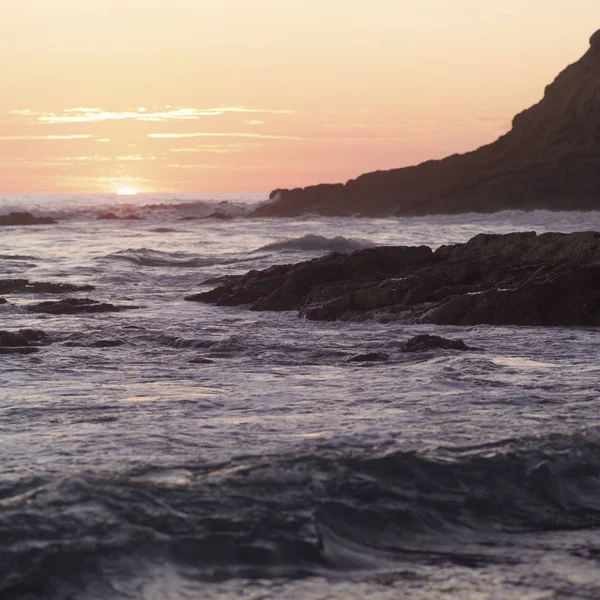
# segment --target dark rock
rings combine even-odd
[[[12,212],[7,215],[0,216],[0,226],[15,226],[38,225],[56,224],[57,222],[55,219],[47,217],[36,217],[29,212]]]
[[[4,298],[0,297],[0,305],[3,304],[5,304],[9,302]]]
[[[375,320],[385,322],[467,325],[483,324],[502,325],[600,325],[600,233],[586,232],[569,234],[524,232],[504,235],[481,234],[462,244],[440,247],[434,253],[427,247],[381,247],[358,251],[348,255],[335,254],[294,265],[278,265],[263,271],[252,271],[241,277],[227,281],[212,290],[191,296],[186,299],[223,305],[246,305],[253,310],[299,310],[301,316],[313,320]]]
[[[87,298],[69,298],[59,301],[48,301],[33,305],[26,306],[25,311],[58,315],[90,313],[120,312],[124,310],[140,308],[132,305],[122,306],[118,306],[108,303],[103,303]]]
[[[182,217],[178,220],[183,221],[189,221],[196,220],[199,218],[195,216],[184,216],[186,217]]]
[[[31,347],[27,346],[21,347],[4,347],[0,346],[0,355],[19,354],[23,355],[37,353],[40,349],[36,347]]]
[[[389,360],[389,355],[381,352],[372,352],[368,353],[358,354],[349,358],[347,362],[383,362]]]
[[[410,339],[403,345],[402,350],[405,352],[415,352],[434,349],[448,349],[465,351],[474,349],[468,346],[461,340],[451,340],[435,335],[421,334]]]
[[[49,336],[44,332],[40,330],[28,329],[23,329],[16,332],[0,331],[0,354],[12,354],[16,353],[23,354],[30,354],[38,351],[38,346],[49,344],[50,340]]]
[[[511,130],[496,141],[466,154],[450,156],[442,160],[431,160],[416,166],[365,174],[344,184],[322,185],[292,190],[279,189],[271,193],[270,200],[255,211],[252,216],[296,216],[302,214],[386,216],[391,215],[422,215],[440,213],[493,212],[511,209],[596,210],[600,207],[600,62],[600,31],[591,36],[590,49],[580,60],[566,68],[546,89],[542,101],[514,117]]]
[[[47,293],[68,293],[82,291],[92,291],[95,286],[87,285],[78,285],[62,283],[46,282],[31,282],[25,279],[0,279],[0,293],[6,294],[17,293],[36,293],[40,294]]]
[[[202,357],[197,357],[199,358],[192,359],[189,364],[214,364],[215,362],[214,360]]]

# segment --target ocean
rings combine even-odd
[[[0,308],[1,330],[14,332],[26,328],[45,331],[51,341],[34,353],[0,355],[0,596],[3,600],[64,599],[398,599],[545,599],[600,598],[600,335],[592,327],[465,327],[305,321],[294,312],[260,312],[188,302],[184,297],[210,288],[215,278],[377,245],[438,245],[463,242],[480,232],[600,230],[600,212],[512,212],[382,219],[305,217],[293,219],[255,219],[247,216],[264,195],[214,196],[0,196],[0,215],[19,210],[60,219],[57,225],[0,228],[1,278],[95,286],[95,290],[65,294],[9,293]],[[55,315],[27,312],[28,305],[67,296],[138,307],[115,313]],[[473,350],[402,353],[402,343],[420,332],[464,340]],[[388,353],[389,362],[352,363],[351,356],[373,350]],[[106,213],[139,219],[100,219]]]

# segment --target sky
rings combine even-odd
[[[600,2],[593,0],[262,0],[0,0],[0,193],[113,193],[123,188],[153,193],[266,192],[275,188],[343,181],[373,170],[394,168],[473,149],[508,131],[513,115],[541,99],[545,85],[588,50],[590,37],[600,26]]]

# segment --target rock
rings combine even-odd
[[[371,353],[358,354],[353,356],[349,358],[347,362],[383,362],[389,360],[389,355],[381,352],[369,352]]]
[[[32,312],[59,315],[90,313],[119,312],[125,310],[139,308],[138,306],[129,305],[125,306],[118,306],[108,303],[103,303],[87,298],[68,298],[60,301],[48,301],[24,307],[27,311]]]
[[[49,338],[46,333],[40,330],[28,329],[23,329],[16,332],[0,331],[0,346],[7,347],[28,346],[32,344],[40,344],[49,342]]]
[[[36,217],[29,212],[12,212],[7,215],[0,216],[0,226],[16,226],[39,225],[55,224],[59,222],[52,218],[46,217]]]
[[[511,130],[494,142],[466,154],[450,156],[442,160],[431,160],[416,166],[365,174],[344,184],[322,185],[293,190],[279,189],[271,193],[270,200],[255,210],[253,216],[295,216],[303,214],[387,216],[392,215],[422,215],[439,213],[490,212],[514,209],[598,210],[600,202],[600,30],[592,36],[590,49],[580,60],[566,68],[546,89],[542,101],[514,117]]]
[[[245,275],[225,282],[210,291],[190,296],[185,299],[222,305],[246,305],[253,310],[297,310],[302,317],[314,320],[371,320],[402,323],[430,323],[444,325],[600,325],[600,232],[583,232],[570,234],[525,232],[502,235],[481,234],[462,244],[440,247],[434,253],[427,247],[380,247],[357,251],[348,255],[333,254],[294,265],[278,265],[262,271],[251,271]]]
[[[50,343],[50,338],[46,333],[40,330],[28,329],[23,329],[16,332],[0,331],[0,355],[13,354],[31,354],[39,351],[39,346]]]
[[[215,362],[214,360],[202,357],[197,357],[197,358],[190,360],[190,364],[214,364]]]
[[[435,335],[421,334],[410,339],[403,345],[402,350],[405,352],[416,352],[434,349],[448,349],[465,351],[474,349],[469,347],[461,340],[451,340]]]
[[[9,302],[4,298],[0,297],[0,305],[3,304],[5,304]]]
[[[25,279],[0,279],[0,293],[6,294],[23,293],[38,293],[36,294],[50,293],[54,294],[61,293],[68,293],[82,291],[91,291],[95,289],[92,285],[78,285],[62,283],[46,282],[31,282]]]
[[[0,355],[19,354],[23,355],[37,353],[40,349],[36,347],[27,347],[29,346],[21,347],[4,347],[0,346]]]

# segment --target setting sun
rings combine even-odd
[[[128,196],[137,195],[137,190],[136,190],[132,188],[121,188],[115,193],[120,196]]]

